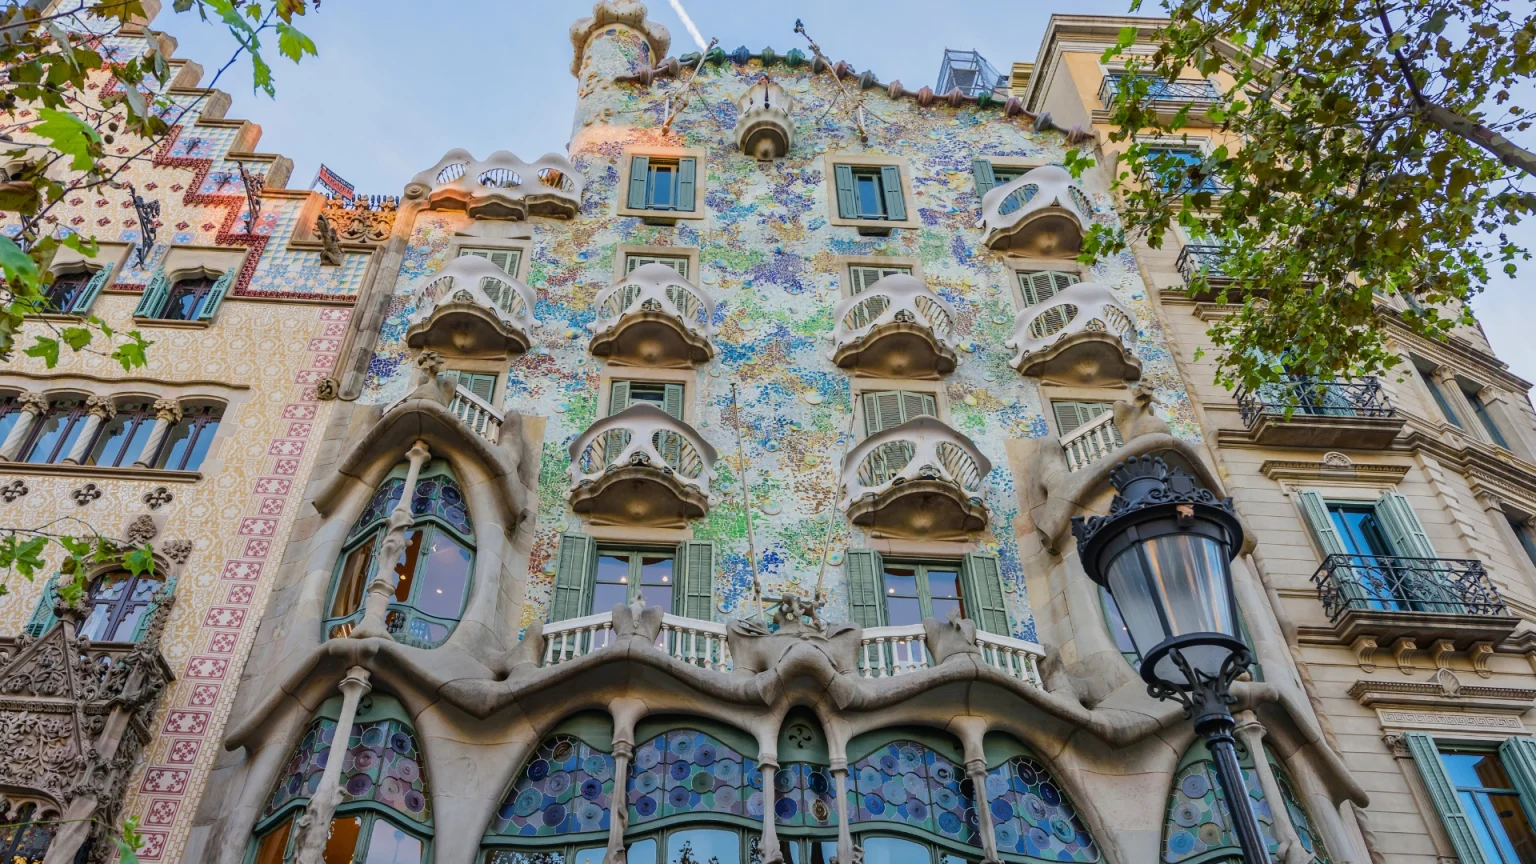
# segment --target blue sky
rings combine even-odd
[[[259,149],[287,155],[295,164],[291,186],[308,186],[322,160],[366,193],[399,194],[410,177],[456,146],[482,156],[503,148],[530,160],[548,151],[565,151],[575,99],[568,28],[573,21],[590,14],[591,3],[578,0],[436,0],[327,0],[300,24],[319,46],[320,55],[296,66],[277,56],[274,43],[265,51],[276,69],[277,99],[251,94],[249,64],[238,60],[216,84],[236,97],[228,116],[253,120],[264,129]],[[935,85],[944,48],[976,49],[1004,74],[1015,61],[1033,61],[1051,10],[1081,14],[1127,14],[1130,0],[1074,0],[1058,2],[994,0],[936,3],[931,0],[820,0],[803,4],[749,3],[742,0],[682,0],[704,38],[718,37],[724,49],[772,47],[781,53],[806,44],[792,29],[798,16],[831,59],[874,71],[883,82],[899,79],[910,89]],[[1517,280],[1499,278],[1474,304],[1497,353],[1520,376],[1536,382],[1536,297],[1523,287],[1536,272],[1534,260]],[[179,39],[178,55],[203,64],[205,86],[236,48],[228,34],[187,14],[173,15],[170,3],[155,25]],[[674,54],[695,50],[687,31],[666,0],[651,0],[649,13],[672,31]],[[1535,219],[1517,230],[1517,241],[1536,248]],[[1526,134],[1522,144],[1536,147],[1536,134]]]

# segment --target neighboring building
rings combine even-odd
[[[1184,280],[1199,267],[1221,282],[1221,250],[1174,229],[1174,241],[1157,250],[1138,245],[1136,255],[1217,468],[1257,541],[1251,564],[1268,595],[1328,742],[1371,796],[1371,806],[1355,816],[1375,860],[1393,862],[1507,862],[1536,860],[1536,790],[1528,773],[1536,637],[1536,428],[1525,382],[1495,356],[1479,328],[1458,327],[1447,341],[1423,340],[1401,324],[1401,298],[1378,299],[1391,350],[1404,359],[1397,375],[1348,381],[1295,380],[1233,394],[1216,385],[1212,361],[1195,359],[1209,325],[1228,310],[1183,291]],[[1102,145],[1098,160],[1113,166],[1117,146],[1107,142],[1116,68],[1100,58],[1126,25],[1140,28],[1132,52],[1151,52],[1155,20],[1055,15],[1034,63],[1034,79],[1024,99],[1029,112],[1050,111],[1058,124],[1092,127]],[[1227,82],[1194,77],[1158,85],[1170,112],[1193,103],[1188,139],[1169,146],[1201,151],[1217,143],[1217,133],[1200,118],[1199,102]]]

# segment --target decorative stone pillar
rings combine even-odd
[[[421,468],[430,459],[430,452],[425,442],[418,440],[406,454],[410,464],[399,501],[387,519],[388,532],[380,547],[375,576],[367,588],[364,617],[351,633],[351,638],[379,637],[392,639],[386,624],[387,607],[396,590],[399,577],[393,566],[407,542],[406,531],[415,523],[411,504]]]
[[[645,704],[636,698],[618,698],[609,703],[609,712],[614,721],[613,752],[615,763],[614,792],[610,799],[610,827],[608,843],[602,864],[627,864],[627,852],[624,841],[628,822],[627,783],[634,752],[634,731],[636,723],[645,715]]]
[[[838,851],[836,864],[852,864],[863,855],[856,856],[854,844],[851,835],[850,817],[847,801],[848,767],[845,756],[833,756],[830,760],[830,770],[834,779],[837,796],[838,830]]]
[[[339,685],[343,699],[334,734],[321,779],[297,825],[296,864],[324,864],[323,855],[331,821],[342,797],[340,778],[348,742],[360,699],[371,690],[370,671],[361,667],[352,667]]]
[[[49,403],[44,394],[29,392],[18,395],[17,401],[20,406],[18,419],[0,446],[0,460],[12,461],[18,458],[20,448],[29,437],[39,417],[46,413]]]
[[[133,464],[136,467],[147,468],[151,467],[171,427],[182,420],[182,410],[178,401],[171,399],[158,399],[152,404],[156,419],[138,457]]]
[[[1456,377],[1454,369],[1446,365],[1441,365],[1436,368],[1432,374],[1446,400],[1457,416],[1463,433],[1477,440],[1483,440],[1487,437]]]
[[[115,406],[108,398],[92,395],[85,400],[86,415],[83,428],[75,441],[69,454],[63,461],[72,464],[84,464],[92,445],[103,422],[115,415]]]
[[[987,730],[985,719],[974,715],[964,715],[953,718],[950,729],[959,737],[962,745],[967,776],[973,786],[974,804],[978,817],[978,828],[981,838],[984,855],[984,864],[1000,864],[996,846],[996,837],[985,784],[987,774],[984,747],[984,737]]]
[[[1512,396],[1508,391],[1491,386],[1484,386],[1478,394],[1485,407],[1498,425],[1511,449],[1516,455],[1529,461],[1536,458],[1536,423],[1524,398]]]
[[[1263,744],[1265,730],[1251,711],[1244,711],[1235,732],[1248,750],[1254,764],[1254,769],[1269,807],[1276,839],[1288,846],[1282,864],[1305,864],[1314,858],[1303,848],[1276,778],[1270,765]]]
[[[783,864],[783,857],[776,831],[776,799],[775,774],[778,767],[776,752],[759,752],[759,768],[761,772],[764,792],[763,799],[764,803],[763,826],[759,843],[759,856],[755,864]]]

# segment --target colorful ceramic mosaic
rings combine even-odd
[[[343,802],[372,801],[382,804],[419,823],[430,824],[430,790],[421,766],[419,749],[414,733],[399,721],[387,719],[367,724],[353,724],[342,769],[341,786],[344,792]],[[336,720],[318,717],[312,723],[296,749],[262,813],[263,818],[273,816],[291,802],[309,798],[317,787],[332,751],[337,728]]]
[[[999,852],[1023,855],[1055,861],[1091,862],[1100,860],[1100,852],[1071,802],[1043,764],[1027,756],[1015,756],[987,773],[985,784]]]
[[[774,775],[775,799],[774,805],[776,824],[791,826],[820,827],[836,826],[837,822],[835,781],[827,767],[803,763],[790,763],[779,766]]]
[[[1295,794],[1288,779],[1280,768],[1272,762],[1273,772],[1291,822],[1303,848],[1314,855],[1319,864],[1331,864],[1331,859],[1308,815]]]
[[[655,819],[684,813],[705,811],[761,819],[763,812],[762,776],[755,759],[746,757],[706,733],[685,729],[668,732],[636,747],[633,770],[626,786],[630,824],[634,825]]]
[[[549,738],[541,744],[508,793],[493,818],[491,833],[510,836],[550,836],[607,831],[610,823],[609,808],[614,788],[615,763],[611,755],[594,749],[580,739],[563,735]]]
[[[912,741],[896,741],[884,746],[849,767],[855,785],[851,791],[850,812],[854,822],[883,821],[904,823],[962,843],[980,846],[974,798],[962,767],[923,744]]]

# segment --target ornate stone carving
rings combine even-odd
[[[1383,741],[1393,756],[1399,758],[1411,758],[1412,754],[1408,746],[1406,737],[1399,733],[1389,733],[1382,736]]]
[[[194,545],[191,540],[182,539],[168,541],[162,545],[160,551],[170,560],[178,564],[184,564],[193,551]]]
[[[141,499],[146,506],[151,510],[157,510],[169,504],[174,500],[174,496],[166,486],[159,486],[144,494]]]
[[[116,415],[116,404],[108,397],[104,397],[92,394],[85,399],[85,407],[88,415],[109,419]]]
[[[326,213],[322,212],[316,218],[314,230],[322,245],[321,254],[321,264],[327,266],[340,266],[344,260],[344,255],[337,232]]]
[[[1392,654],[1400,670],[1405,674],[1414,674],[1413,656],[1418,650],[1415,640],[1406,636],[1398,639],[1392,646]]]
[[[140,546],[153,540],[158,535],[158,528],[153,517],[148,514],[142,514],[132,521],[125,532],[124,539],[129,546]]]
[[[153,404],[153,408],[157,420],[175,424],[182,419],[182,411],[179,401],[172,399],[157,399]]]
[[[1325,469],[1348,470],[1354,467],[1351,459],[1345,454],[1335,451],[1331,451],[1324,454],[1322,460],[1322,464]]]
[[[0,499],[7,503],[13,502],[29,494],[30,490],[23,479],[18,478],[3,486],[0,486]]]
[[[331,401],[338,398],[340,389],[340,382],[333,376],[325,376],[317,382],[315,389],[316,399],[320,401]]]
[[[398,197],[381,196],[360,196],[349,200],[338,197],[328,198],[325,209],[316,218],[315,233],[324,247],[322,251],[322,264],[342,264],[340,242],[375,244],[382,243],[390,237],[398,209]],[[333,242],[335,261],[326,258]],[[329,243],[325,235],[327,229],[333,239]],[[322,220],[326,226],[322,230]]]
[[[104,493],[94,482],[89,482],[72,491],[71,496],[78,506],[85,506],[92,502],[101,498]]]
[[[1483,641],[1474,643],[1467,649],[1467,658],[1471,664],[1475,673],[1485,679],[1491,677],[1492,672],[1489,666],[1489,661],[1494,654],[1493,642]]]
[[[1442,666],[1437,671],[1433,677],[1434,682],[1439,686],[1443,695],[1447,697],[1455,697],[1461,695],[1462,684],[1453,671]]]
[[[1352,645],[1358,664],[1362,670],[1368,673],[1373,672],[1377,668],[1373,658],[1378,649],[1378,645],[1374,636],[1362,635],[1355,639]]]
[[[1454,643],[1451,639],[1438,639],[1432,643],[1429,651],[1432,662],[1437,670],[1447,670],[1450,658],[1456,654]]]

